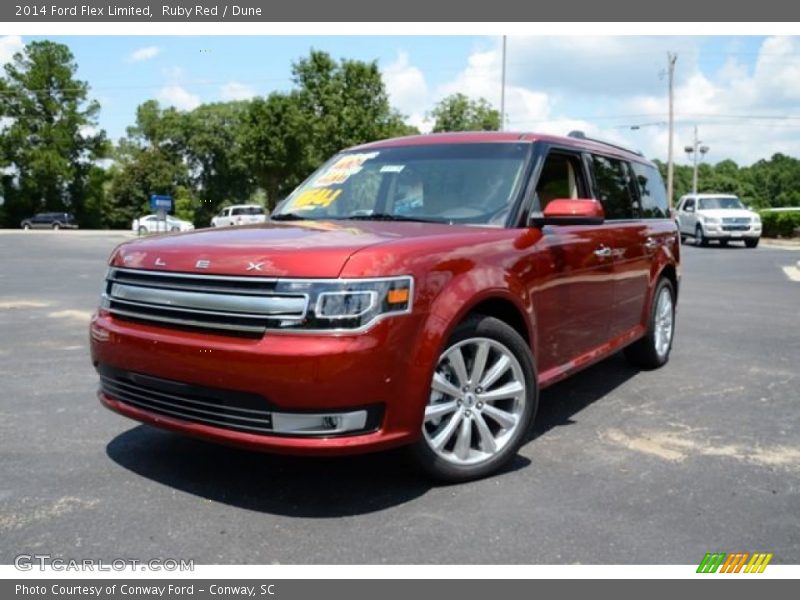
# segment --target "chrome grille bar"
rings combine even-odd
[[[181,326],[210,331],[251,335],[263,334],[267,327],[281,321],[305,319],[308,309],[308,295],[300,293],[276,293],[277,280],[273,278],[226,276],[125,269],[113,267],[109,269],[102,306],[117,317],[170,326]]]

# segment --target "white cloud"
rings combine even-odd
[[[162,51],[158,46],[149,46],[137,49],[130,54],[128,58],[129,62],[141,62],[153,59]]]
[[[21,36],[13,35],[0,37],[0,64],[5,64],[11,61],[15,53],[21,50],[24,46]]]
[[[222,86],[220,93],[223,100],[227,101],[238,100],[246,100],[255,96],[256,92],[248,85],[237,82],[229,82]]]
[[[177,83],[173,83],[165,86],[158,92],[158,101],[167,106],[173,106],[180,110],[192,110],[201,104],[199,96],[191,93]]]
[[[509,37],[507,57],[506,116],[507,129],[562,134],[578,128],[593,136],[641,149],[649,158],[667,159],[667,89],[665,73],[667,51],[681,51],[676,69],[675,106],[676,119],[675,158],[678,163],[687,160],[682,148],[692,143],[693,125],[698,124],[701,138],[711,149],[706,159],[712,163],[729,158],[745,165],[778,152],[800,156],[800,119],[768,119],[734,118],[730,116],[800,117],[800,37],[773,37],[765,39],[754,62],[742,63],[734,52],[713,73],[700,68],[701,39],[697,38],[656,36],[648,37]],[[403,89],[426,89],[424,75],[401,54],[393,65],[398,76],[392,81],[392,100],[396,107],[412,106],[412,114],[429,109],[444,96],[458,91],[472,98],[483,97],[499,109],[500,99],[501,51],[499,42],[473,51],[464,68],[450,80],[427,92],[422,109],[411,104],[413,94],[402,95]],[[646,125],[631,131],[630,125]],[[404,86],[397,82],[417,81]]]
[[[402,114],[406,115],[409,122],[421,129],[426,128],[425,113],[430,107],[430,98],[427,83],[421,70],[410,63],[408,53],[404,51],[399,51],[396,60],[383,69],[382,74],[392,106],[398,109]]]

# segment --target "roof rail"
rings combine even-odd
[[[630,152],[639,156],[644,156],[641,151],[632,149],[624,146],[600,139],[587,137],[583,131],[577,130],[573,130],[568,133],[568,137],[576,139],[581,139],[601,144],[625,151]]]

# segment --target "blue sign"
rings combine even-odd
[[[171,211],[173,206],[173,197],[168,195],[159,195],[153,194],[150,198],[150,204],[151,210],[156,211],[162,210],[167,211]]]

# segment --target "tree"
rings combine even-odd
[[[377,62],[367,62],[344,59],[337,63],[326,52],[312,51],[309,56],[294,63],[292,69],[296,97],[313,142],[309,149],[309,157],[313,165],[317,166],[335,153],[347,147],[389,137],[414,133],[415,129],[405,124],[402,115],[391,108],[388,97]]]
[[[100,108],[98,101],[89,100],[89,84],[75,78],[78,67],[68,46],[48,41],[38,41],[27,44],[4,68],[5,75],[0,80],[0,115],[6,123],[0,143],[0,166],[4,167],[3,194],[6,200],[5,213],[10,225],[35,212],[45,210],[73,212],[80,222],[87,218],[86,200],[94,178],[97,184],[96,161],[107,155],[108,149],[104,131],[97,131],[97,115]]]
[[[436,105],[429,115],[434,121],[433,132],[462,131],[495,131],[500,129],[500,114],[488,101],[483,98],[472,100],[462,93],[456,93],[445,98]]]

